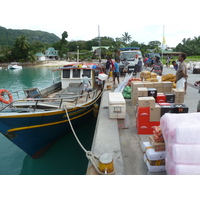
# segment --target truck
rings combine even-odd
[[[143,63],[143,57],[139,47],[126,47],[124,48],[120,48],[119,50],[120,64],[119,62],[120,72],[124,71],[123,70],[124,66],[124,60],[126,57],[128,64],[129,62],[128,69],[129,74],[130,72],[134,72],[136,67],[136,56],[137,54],[139,58],[140,56]]]

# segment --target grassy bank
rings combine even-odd
[[[194,62],[200,62],[200,56],[187,56],[186,60],[184,61],[187,63],[191,62],[189,61]],[[171,58],[171,63],[173,61],[177,61],[178,59],[178,55],[177,57],[175,56]],[[163,64],[166,64],[166,58],[162,58],[164,59],[161,58],[161,60]]]

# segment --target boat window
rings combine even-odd
[[[80,69],[73,69],[73,78],[80,78]]]
[[[70,70],[63,70],[63,78],[70,78]]]
[[[90,70],[86,69],[88,70],[83,70],[83,75],[89,77],[87,78],[91,78],[91,70]]]

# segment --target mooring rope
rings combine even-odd
[[[99,170],[98,166],[99,156],[94,155],[91,151],[87,151],[81,143],[77,136],[75,132],[68,113],[66,104],[62,104],[64,105],[62,106],[66,113],[67,118],[74,136],[75,136],[75,138],[80,146],[86,154],[86,156],[91,162],[98,174],[103,175],[111,175],[115,173],[115,169],[113,172],[107,173],[108,172],[103,173],[103,172]],[[95,102],[99,99],[101,95],[99,95],[99,96]],[[104,91],[103,89],[102,94]],[[84,106],[81,106],[81,107],[85,107]],[[86,107],[87,107],[89,106],[85,106]]]

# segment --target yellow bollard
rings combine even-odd
[[[114,171],[114,168],[113,159],[111,155],[107,153],[106,153],[102,155],[101,155],[99,159],[99,170],[104,173],[106,174],[110,173]]]

